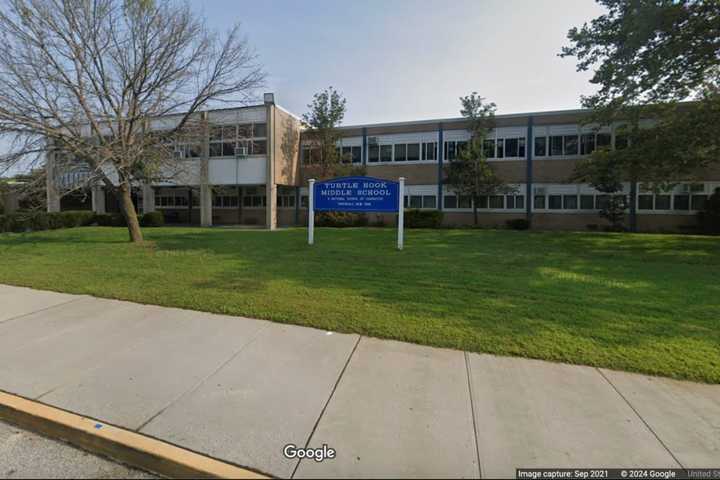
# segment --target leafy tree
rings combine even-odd
[[[627,209],[627,203],[624,195],[618,195],[623,189],[621,164],[609,149],[601,149],[592,153],[591,158],[578,163],[573,180],[586,182],[598,191],[606,195],[608,199],[599,212],[600,216],[607,219],[615,231],[622,229],[623,220]]]
[[[635,185],[639,180],[658,184],[689,178],[720,158],[720,6],[720,2],[696,0],[597,0],[607,12],[578,28],[572,28],[567,35],[572,45],[563,48],[560,56],[576,56],[578,71],[595,70],[591,82],[599,87],[597,93],[582,98],[583,105],[595,111],[586,121],[604,124],[626,122],[625,134],[628,140],[627,148],[610,152],[623,179],[631,182],[631,229],[635,226]],[[590,157],[602,163],[604,154]],[[692,97],[696,101],[679,103]]]
[[[11,145],[11,151],[0,158],[0,172],[16,164],[33,168],[44,164],[46,173],[56,175],[71,170],[85,174],[85,186],[101,184],[118,198],[133,243],[143,240],[131,194],[132,187],[140,183],[172,179],[188,162],[177,162],[173,143],[183,139],[195,144],[205,137],[207,127],[201,120],[200,111],[213,103],[232,100],[241,102],[250,98],[263,81],[264,73],[255,63],[255,56],[236,24],[223,38],[209,30],[204,20],[186,4],[165,0],[0,0],[0,139]],[[172,113],[174,122],[164,133],[152,128],[153,120]]]
[[[312,163],[312,167],[319,179],[323,179],[356,173],[360,173],[364,169],[349,165],[350,159],[343,156],[337,145],[342,137],[338,128],[342,123],[346,110],[346,99],[336,90],[331,86],[320,92],[315,94],[311,103],[307,105],[309,111],[302,115],[302,121],[308,130],[306,136],[309,140],[312,152],[312,158],[305,158],[306,162]]]
[[[444,168],[446,178],[445,182],[459,195],[472,197],[473,202],[474,225],[478,225],[478,205],[480,197],[508,193],[513,191],[493,169],[487,162],[484,147],[489,131],[494,127],[494,115],[497,106],[493,103],[485,103],[484,98],[480,96],[475,91],[469,95],[460,98],[462,107],[460,113],[468,122],[468,129],[471,135],[470,139],[464,148],[458,152],[456,160],[448,163]]]

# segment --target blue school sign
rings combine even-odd
[[[398,212],[399,208],[400,183],[392,181],[370,177],[356,176],[354,177],[342,177],[320,182],[314,183],[314,211],[373,212]]]

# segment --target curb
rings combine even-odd
[[[80,448],[147,471],[171,478],[218,478],[263,479],[268,477],[254,471],[231,464],[125,429],[88,418],[15,395],[0,391],[0,419],[15,425],[54,439],[62,440]]]

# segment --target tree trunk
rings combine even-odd
[[[120,199],[120,203],[121,209],[127,223],[130,241],[134,243],[143,243],[143,238],[134,204],[132,203],[131,188],[128,180],[124,180],[118,188]]]

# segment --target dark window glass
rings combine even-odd
[[[535,195],[534,198],[534,208],[537,209],[545,209],[545,198],[547,198],[543,195]]]
[[[247,197],[243,197],[243,206],[246,207],[251,207],[252,205],[252,197],[246,196]]]
[[[392,161],[393,151],[393,149],[392,145],[381,145],[380,148],[380,158],[381,162],[388,162]]]
[[[263,155],[267,153],[267,141],[265,140],[261,140],[257,141],[257,140],[252,142],[253,146],[252,147],[252,154],[255,155]]]
[[[489,197],[489,204],[490,208],[497,209],[503,209],[504,207],[504,196],[500,195],[494,195]]]
[[[422,207],[427,209],[431,209],[436,208],[436,197],[433,195],[425,195],[427,196],[423,196],[423,200]]]
[[[416,143],[412,144],[408,144],[407,147],[407,160],[410,161],[416,161],[420,160],[420,144]]]
[[[626,134],[617,134],[615,138],[615,148],[618,149],[622,149],[627,148],[629,142],[628,137]]]
[[[674,209],[677,210],[689,210],[689,206],[690,202],[689,199],[689,195],[675,195],[674,198]]]
[[[222,156],[234,156],[235,150],[235,143],[223,143],[222,146]]]
[[[479,196],[477,200],[478,203],[477,208],[481,209],[485,209],[488,208],[488,197],[486,196]]]
[[[534,141],[534,155],[537,156],[545,156],[546,154],[546,147],[547,137],[536,137]]]
[[[597,148],[604,147],[609,147],[611,144],[611,134],[609,133],[598,133],[596,137],[596,146]]]
[[[563,198],[563,209],[568,210],[574,210],[578,208],[578,197],[575,195],[564,195]]]
[[[242,139],[247,139],[253,137],[253,131],[252,124],[242,124],[238,125],[238,137]],[[258,136],[266,136],[264,135],[255,135]]]
[[[254,136],[257,137],[266,137],[267,135],[267,128],[265,123],[258,123],[254,124]]]
[[[549,195],[549,199],[548,203],[549,209],[562,209],[562,196],[560,195]]]
[[[459,141],[457,142],[456,143],[456,157],[459,157],[460,153],[465,150],[467,146],[467,142],[465,141]]]
[[[371,145],[369,146],[368,157],[368,162],[378,162],[379,158],[379,146],[377,145]]]
[[[222,156],[223,146],[222,148],[223,143],[210,143],[209,148],[209,153],[210,157],[218,157]]]
[[[306,208],[310,207],[309,206],[309,198],[307,195],[303,195],[302,197],[301,195],[301,207]]]
[[[578,155],[578,136],[574,135],[565,135],[564,138],[564,155]]]
[[[455,195],[447,195],[445,196],[444,197],[444,208],[452,209],[457,208],[457,196]]]
[[[514,209],[515,207],[515,196],[511,195],[507,195],[506,198],[506,208],[509,209]]]
[[[518,157],[518,138],[509,138],[505,140],[505,157]]]
[[[217,141],[222,140],[222,127],[210,127],[209,137],[211,141],[215,140]]]
[[[484,154],[486,158],[494,158],[495,156],[495,140],[493,139],[485,139],[483,143],[483,148]]]
[[[638,196],[638,209],[643,210],[653,210],[653,194],[642,194]]]
[[[414,196],[410,196],[409,207],[414,209],[418,209],[422,207],[422,196],[416,195],[412,195]]]
[[[447,141],[449,142],[445,142],[445,159],[451,161],[455,159],[456,157],[456,143],[453,141]]]
[[[406,159],[406,145],[404,144],[396,144],[394,147],[394,160],[397,161],[405,161]]]
[[[353,146],[351,149],[351,155],[352,163],[362,163],[362,147],[358,146]]]
[[[592,195],[581,195],[580,200],[580,208],[583,210],[593,210],[594,208],[594,196]]]
[[[497,149],[496,158],[503,158],[505,157],[504,144],[505,144],[504,139],[497,139]]]
[[[518,209],[524,209],[525,207],[525,200],[524,202],[525,197],[521,195],[519,196],[515,196],[515,208]]]
[[[437,160],[437,142],[427,142],[423,144],[423,160]]]
[[[472,204],[470,196],[466,196],[462,195],[464,196],[459,196],[458,204],[458,208],[471,208],[471,204]]]
[[[705,206],[708,196],[706,195],[693,195],[692,198],[692,210],[702,210],[706,207]]]
[[[563,136],[550,136],[550,156],[562,156],[563,152]]]
[[[671,210],[671,195],[655,195],[655,210]]]
[[[581,155],[588,155],[592,153],[595,149],[595,133],[585,134],[581,135]]]
[[[599,195],[597,196],[596,197],[596,209],[600,210],[604,209],[608,207],[609,203],[610,196],[608,195]]]
[[[525,158],[526,154],[525,145],[525,138],[519,138],[518,141],[518,157]]]

